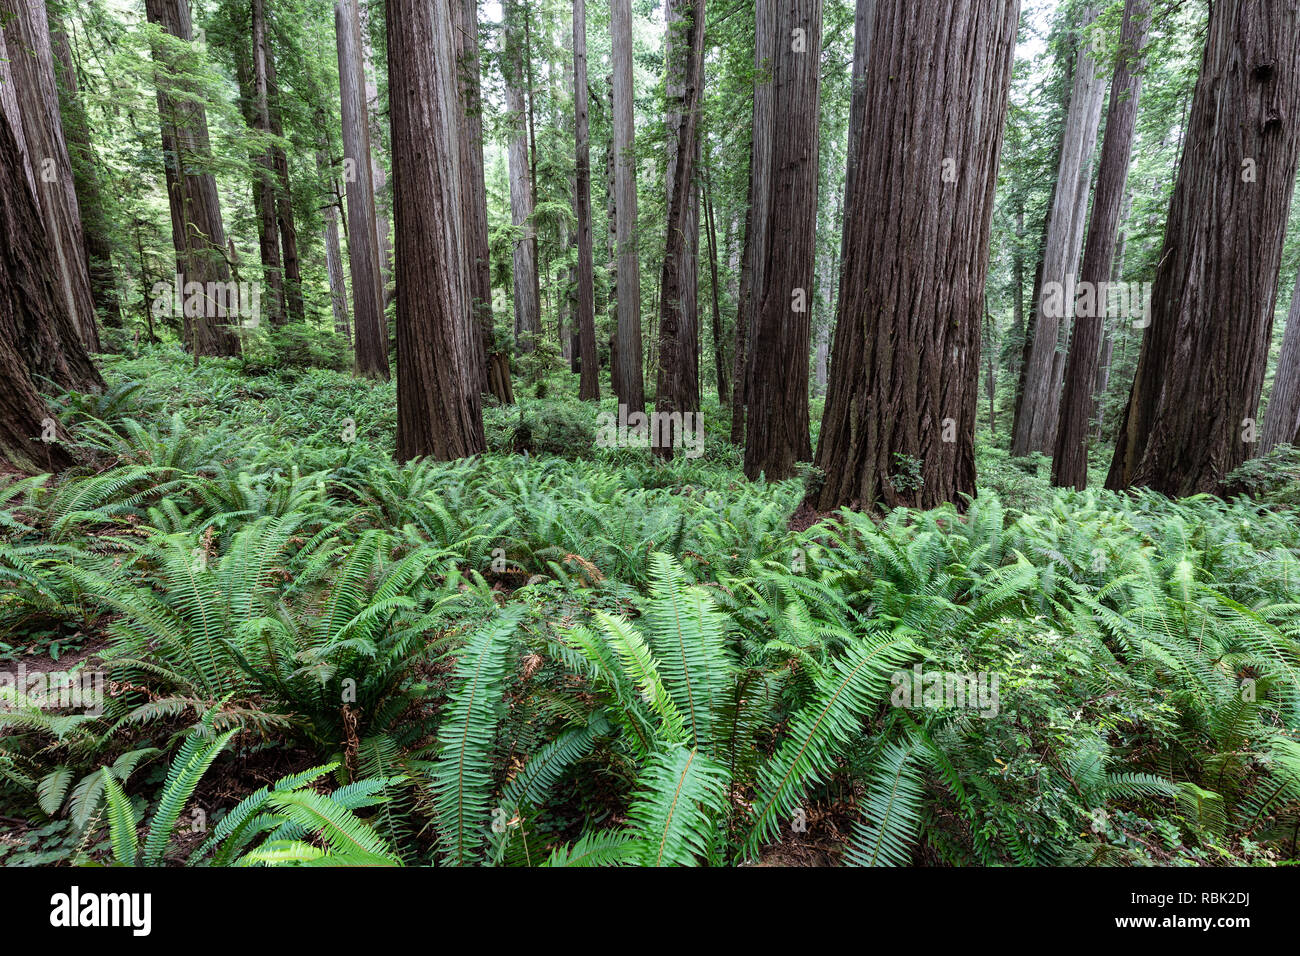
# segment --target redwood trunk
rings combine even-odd
[[[186,77],[188,65],[165,46],[154,50],[165,169],[178,271],[186,284],[230,283],[231,273],[215,178],[211,170],[211,153],[206,114],[199,91],[191,89]],[[240,340],[231,325],[231,317],[209,307],[198,316],[185,316],[185,337],[195,355],[228,356],[240,354]],[[160,25],[167,34],[186,43],[193,42],[189,0],[145,0],[149,22]]]
[[[747,396],[748,416],[744,463],[745,474],[753,481],[764,475],[773,482],[793,476],[795,462],[807,456],[810,317],[815,281],[818,158],[819,82],[822,18],[822,0],[779,0],[775,10],[769,134],[772,144],[763,229],[755,228],[754,269],[764,277],[755,287],[758,307],[750,337],[753,352]]]
[[[1268,357],[1280,262],[1300,143],[1300,9],[1290,0],[1220,0],[1211,10],[1207,42],[1187,124],[1186,138],[1152,294],[1150,319],[1107,482],[1112,490],[1142,485],[1175,497],[1219,490],[1224,477],[1253,453],[1252,434]]]
[[[639,267],[636,232],[637,219],[636,164],[634,149],[632,38],[630,0],[611,0],[611,24],[613,63],[613,136],[616,224],[617,271],[616,390],[620,403],[627,406],[629,414],[645,410]]]
[[[599,401],[599,373],[594,316],[594,270],[592,232],[591,180],[585,0],[573,0],[573,34],[576,172],[577,242],[578,259],[577,272],[577,317],[580,365],[580,400]]]
[[[1087,239],[1080,273],[1082,282],[1098,286],[1108,281],[1114,260],[1142,81],[1141,58],[1150,19],[1149,0],[1126,0],[1121,28],[1120,47],[1111,84],[1106,126]],[[1083,490],[1087,485],[1089,424],[1095,408],[1094,394],[1105,315],[1076,316],[1062,390],[1052,473],[1053,485]]]
[[[397,459],[403,462],[422,455],[448,461],[484,451],[480,396],[467,347],[466,329],[473,327],[459,199],[461,188],[458,138],[462,122],[449,0],[433,0],[427,3],[388,3],[387,12],[395,221],[396,316],[398,359],[398,408]]]
[[[847,237],[830,383],[817,457],[826,482],[809,496],[816,509],[909,505],[929,507],[975,493],[974,443],[980,334],[992,212],[1018,19],[1018,0],[961,0],[923,5],[904,0],[877,0],[873,14],[862,121],[849,135],[858,138],[858,159],[846,206]],[[910,480],[913,467],[924,484]]]
[[[348,221],[347,233],[352,284],[355,337],[355,371],[361,377],[389,379],[387,322],[384,312],[379,243],[376,224],[370,134],[365,93],[361,29],[356,0],[337,0],[335,16],[339,73]]]

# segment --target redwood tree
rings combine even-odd
[[[76,191],[72,165],[64,136],[51,39],[45,6],[40,0],[0,0],[0,22],[3,26],[18,107],[22,115],[22,145],[34,176],[36,194],[58,280],[57,290],[64,308],[73,320],[84,345],[90,351],[99,351],[98,331],[81,213]]]
[[[477,0],[453,0],[460,19],[456,31],[461,101],[464,119],[460,137],[463,190],[461,198],[471,301],[477,327],[477,338],[471,350],[475,363],[480,369],[478,387],[481,392],[489,392],[502,402],[513,403],[509,355],[497,344],[494,326],[485,175],[483,165],[483,132],[479,66]]]
[[[697,361],[686,353],[698,348],[698,320],[688,313],[695,305],[693,252],[690,232],[698,223],[692,213],[695,163],[702,76],[705,21],[704,0],[693,0],[690,7],[678,6],[671,18],[677,22],[669,28],[678,31],[676,43],[684,48],[685,67],[680,76],[680,99],[681,121],[676,130],[675,163],[670,157],[671,186],[660,297],[660,370],[655,411],[666,414],[698,412]],[[674,427],[661,435],[655,452],[666,459],[673,456]]]
[[[588,113],[588,87],[585,0],[573,0],[573,28],[576,198],[578,267],[577,306],[580,364],[580,400],[599,400],[599,370],[594,319],[594,274],[592,232],[590,141]]]
[[[387,13],[395,223],[396,316],[398,360],[397,402],[398,406],[397,457],[402,462],[422,455],[448,461],[481,452],[485,449],[477,373],[471,365],[466,330],[474,327],[465,265],[458,138],[463,116],[460,106],[449,0],[432,0],[424,3],[387,3]]]
[[[613,61],[613,107],[614,203],[616,210],[617,286],[617,322],[612,360],[615,380],[614,389],[621,403],[632,413],[645,411],[639,267],[636,240],[637,207],[636,188],[636,161],[634,151],[632,36],[630,0],[611,0],[611,26]]]
[[[1182,155],[1152,293],[1150,316],[1107,482],[1112,490],[1141,485],[1176,497],[1219,489],[1225,475],[1252,454],[1258,430],[1255,422],[1268,356],[1281,257],[1300,144],[1300,9],[1290,0],[1220,0],[1211,9],[1206,45],[1190,111]]]
[[[808,376],[810,349],[810,312],[815,274],[818,161],[819,84],[822,18],[822,0],[778,0],[772,48],[771,153],[765,223],[756,224],[752,266],[764,279],[751,290],[758,305],[750,335],[752,354],[749,373],[744,471],[750,479],[782,480],[793,475],[795,462],[806,457],[808,446]]]
[[[1106,125],[1087,238],[1080,273],[1081,282],[1097,287],[1108,280],[1113,264],[1142,81],[1141,58],[1150,19],[1150,0],[1126,0],[1114,73],[1112,78]],[[1060,400],[1052,473],[1053,485],[1085,489],[1087,480],[1089,424],[1095,408],[1094,390],[1097,380],[1104,315],[1075,317]]]
[[[161,121],[163,154],[178,272],[186,284],[230,283],[231,271],[215,178],[211,170],[211,152],[205,107],[186,79],[188,65],[175,40],[188,45],[193,39],[188,0],[145,0],[149,22],[159,25],[172,40],[156,44],[153,53],[156,65],[157,97]],[[230,325],[229,318],[205,309],[202,315],[185,317],[185,339],[197,355],[229,356],[240,353],[240,340]]]
[[[1071,94],[1062,129],[1056,179],[1045,229],[1043,252],[1038,268],[1032,325],[1025,344],[1025,357],[1013,430],[1012,454],[1021,456],[1036,452],[1050,454],[1054,449],[1061,382],[1064,370],[1062,344],[1071,330],[1066,319],[1042,307],[1050,284],[1068,285],[1078,267],[1089,192],[1091,165],[1106,85],[1082,33],[1097,16],[1094,3],[1084,7],[1076,37]]]
[[[974,440],[980,334],[992,212],[1018,19],[1019,0],[949,0],[924,5],[905,0],[874,0],[861,121],[849,134],[857,139],[856,160],[846,211],[843,275],[825,415],[816,460],[826,479],[808,500],[817,509],[911,505],[927,507],[975,492]]]
[[[363,62],[362,39],[357,0],[336,0],[335,13],[347,206],[347,234],[352,285],[355,338],[355,370],[360,377],[389,378],[387,319],[384,315],[379,242],[376,223],[370,136]]]

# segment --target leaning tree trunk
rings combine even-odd
[[[187,55],[176,49],[175,43],[165,43],[154,50],[165,172],[179,273],[187,288],[192,281],[208,289],[209,283],[228,284],[232,279],[215,177],[210,170],[212,159],[206,115],[201,96],[188,80]],[[231,317],[211,304],[196,316],[184,316],[186,341],[197,355],[228,356],[240,354],[240,340],[231,326]],[[194,40],[188,0],[145,0],[148,21],[160,25],[165,33],[187,45]]]
[[[585,0],[573,0],[574,93],[575,97],[576,191],[578,246],[578,263],[577,316],[580,363],[580,400],[599,401],[599,372],[594,315],[594,271],[592,231],[590,141],[588,115],[588,90]]]
[[[792,477],[795,463],[805,457],[809,442],[808,384],[810,349],[810,311],[815,284],[819,138],[819,82],[822,18],[822,0],[780,0],[773,23],[770,137],[772,143],[764,230],[755,229],[754,269],[764,280],[754,286],[757,303],[750,339],[753,355],[747,392],[748,417],[744,461],[744,473],[753,481],[764,475],[771,481]]]
[[[1295,445],[1300,444],[1300,276],[1293,290],[1273,387],[1267,408],[1258,453],[1265,456],[1276,445],[1284,443]]]
[[[1107,482],[1112,490],[1142,485],[1175,497],[1219,490],[1225,476],[1246,459],[1257,436],[1254,424],[1267,363],[1280,264],[1300,142],[1300,8],[1291,0],[1220,0],[1211,10],[1207,41],[1193,100],[1161,257],[1151,293],[1151,314]]]
[[[22,146],[35,179],[36,193],[59,282],[57,288],[63,307],[72,318],[88,352],[100,350],[84,231],[71,160],[65,142],[48,20],[44,4],[36,0],[0,0],[0,22],[3,26],[18,107],[22,115]]]
[[[460,208],[459,132],[462,122],[449,0],[432,0],[426,3],[387,3],[387,13],[396,246],[395,250],[398,381],[397,459],[403,462],[422,455],[448,461],[485,451],[484,436],[476,374],[468,354],[466,329],[473,327]]]
[[[1106,86],[1082,33],[1096,17],[1096,6],[1088,6],[1082,14],[1074,61],[1072,91],[1062,132],[1056,184],[1047,224],[1031,342],[1027,350],[1020,409],[1014,427],[1012,453],[1020,457],[1037,451],[1048,455],[1054,450],[1062,367],[1058,359],[1062,339],[1068,332],[1067,318],[1044,306],[1052,288],[1071,288],[1078,264],[1087,207],[1090,168]]]
[[[361,32],[357,0],[336,0],[335,13],[340,89],[348,222],[347,233],[352,284],[355,337],[355,371],[361,377],[389,379],[387,320],[384,313],[379,244],[376,225],[369,123],[367,118]]]
[[[0,381],[0,459],[25,472],[62,470],[72,464],[63,428],[52,418],[38,389],[38,378],[49,370],[33,362],[40,356],[48,362],[70,350],[98,380],[67,315],[63,314],[64,301],[57,291],[60,280],[15,132],[7,108],[0,110],[0,229],[9,239],[0,245]],[[3,66],[5,45],[0,41],[0,73],[7,73]],[[73,338],[60,343],[58,332],[61,328]],[[62,365],[65,378],[70,378],[66,362]]]
[[[1141,58],[1150,19],[1149,0],[1125,0],[1119,50],[1111,85],[1105,133],[1093,199],[1091,218],[1080,273],[1082,282],[1096,288],[1107,282],[1113,264],[1142,81]],[[1061,397],[1052,473],[1053,485],[1083,490],[1087,485],[1089,424],[1094,411],[1094,395],[1105,310],[1099,315],[1075,317]],[[1099,304],[1104,304],[1105,296],[1095,297]]]
[[[370,137],[371,149],[369,160],[371,169],[371,188],[375,203],[375,227],[380,275],[381,306],[386,311],[392,300],[393,292],[392,288],[391,259],[393,249],[391,223],[387,211],[388,176],[381,158],[384,147],[384,107],[378,87],[378,69],[372,40],[374,29],[370,22],[372,6],[363,0],[359,7],[362,71],[367,108],[366,117]]]
[[[617,304],[615,389],[621,404],[626,406],[629,413],[644,412],[645,408],[639,267],[636,232],[637,219],[636,166],[634,147],[632,46],[630,0],[611,0],[611,26],[613,61],[613,138],[616,222],[617,274]]]
[[[828,396],[816,461],[826,479],[808,498],[816,509],[907,505],[930,507],[975,492],[974,438],[978,392],[979,348],[993,204],[1018,20],[1019,0],[955,0],[923,5],[906,0],[876,0],[865,84],[865,105],[861,124],[849,134],[858,139],[858,161],[846,206],[847,240]]]

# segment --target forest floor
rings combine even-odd
[[[191,367],[181,352],[159,347],[137,357],[105,357],[107,392],[58,398],[88,465],[59,479],[0,477],[0,671],[100,673],[106,680],[103,714],[34,708],[15,698],[0,714],[0,864],[110,859],[128,818],[146,835],[179,793],[166,861],[352,861],[344,839],[363,842],[367,858],[408,862],[693,862],[766,866],[1020,864],[1271,865],[1295,860],[1300,817],[1300,467],[1289,448],[1238,476],[1254,497],[1185,499],[1050,489],[1041,460],[1014,461],[982,432],[979,497],[966,510],[820,515],[796,511],[808,475],[780,484],[748,483],[716,399],[705,410],[705,454],[661,464],[640,449],[599,446],[594,406],[576,401],[576,376],[552,372],[516,381],[517,406],[484,406],[488,453],[466,463],[394,465],[394,387],[258,356]],[[271,829],[227,832],[249,801],[270,800],[264,787],[291,793],[255,817]],[[293,800],[329,800],[330,824],[302,828]],[[220,745],[191,781],[177,756],[203,739]],[[450,765],[474,767],[471,783],[447,790]]]

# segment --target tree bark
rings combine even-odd
[[[508,354],[499,348],[496,339],[492,302],[491,270],[485,177],[483,165],[483,133],[477,10],[477,0],[454,0],[459,17],[457,34],[457,56],[464,127],[461,133],[463,194],[462,200],[470,295],[479,337],[470,354],[480,369],[478,387],[480,391],[490,393],[503,403],[514,403]]]
[[[818,160],[819,83],[822,19],[822,0],[777,0],[772,29],[772,71],[769,128],[762,134],[771,144],[763,229],[755,228],[754,268],[764,279],[755,288],[758,304],[750,337],[753,355],[747,392],[748,417],[744,463],[745,474],[753,481],[764,475],[773,482],[793,476],[795,462],[807,456],[810,315],[815,279]]]
[[[369,122],[367,118],[361,32],[357,0],[336,0],[335,13],[340,89],[348,222],[347,233],[352,284],[355,337],[355,369],[357,376],[389,379],[387,320],[384,313],[379,242],[377,233]]]
[[[1018,0],[962,0],[925,6],[905,0],[877,0],[873,14],[862,120],[849,134],[858,139],[858,162],[845,206],[847,238],[828,396],[816,461],[826,479],[808,498],[817,510],[907,505],[929,507],[975,492],[974,442],[980,334],[993,204],[1018,22]]]
[[[726,377],[724,339],[721,315],[718,267],[719,255],[715,211],[713,207],[712,192],[706,173],[703,188],[707,229],[708,250],[710,259],[710,278],[712,309],[712,336],[714,349],[716,386],[720,406],[726,406],[728,399],[728,385]]]
[[[705,0],[694,0],[688,8],[678,0],[670,16],[670,31],[678,32],[673,48],[684,46],[684,65],[680,78],[680,122],[677,126],[677,146],[669,161],[672,189],[668,210],[665,250],[660,287],[660,372],[655,411],[670,416],[691,414],[698,411],[698,358],[690,354],[698,350],[698,313],[693,321],[687,311],[697,306],[691,232],[698,234],[698,208],[692,217],[700,97],[703,74],[703,49],[705,26]],[[681,420],[668,419],[669,427],[659,432],[654,449],[657,456],[671,460]],[[670,76],[677,68],[670,65]]]
[[[1097,288],[1108,281],[1113,265],[1142,82],[1141,60],[1150,19],[1149,0],[1126,0],[1122,20],[1119,49],[1111,85],[1106,128],[1092,204],[1091,218],[1080,273],[1082,282]],[[1095,408],[1094,399],[1102,330],[1105,323],[1105,296],[1098,296],[1101,315],[1075,317],[1060,403],[1052,473],[1053,485],[1083,490],[1087,485],[1089,425]]]
[[[575,105],[575,149],[578,268],[577,307],[580,371],[579,398],[584,401],[599,401],[599,371],[595,325],[594,270],[592,235],[591,181],[586,24],[585,0],[573,0],[574,101]]]
[[[38,389],[37,378],[53,365],[62,365],[65,380],[71,378],[64,355],[64,345],[77,352],[93,376],[94,372],[67,315],[60,316],[65,302],[57,292],[59,281],[40,212],[25,170],[23,154],[10,121],[10,109],[0,109],[0,230],[13,240],[0,244],[0,381],[0,458],[24,472],[58,471],[72,465],[72,457],[64,443],[68,437],[62,427],[53,421]],[[0,73],[7,73],[4,42],[0,38]],[[61,327],[74,338],[62,344],[56,336]],[[42,436],[49,436],[55,441],[41,442]],[[9,85],[7,74],[0,78]]]
[[[1096,17],[1096,6],[1089,5],[1082,13],[1075,50],[1072,90],[1063,128],[1055,191],[1049,214],[1037,296],[1045,297],[1054,283],[1070,289],[1078,266],[1087,206],[1090,170],[1106,84],[1082,34]],[[1062,340],[1068,336],[1069,322],[1044,308],[1040,297],[1035,299],[1033,332],[1025,363],[1020,411],[1016,421],[1011,454],[1022,457],[1036,451],[1049,455],[1054,450],[1063,362],[1060,356]]]
[[[680,301],[678,334],[682,345],[674,352],[677,368],[664,364],[662,347],[655,396],[666,387],[674,392],[680,412],[699,411],[699,354],[700,348],[698,290],[699,192],[693,180],[688,186],[688,197],[680,229],[682,233],[680,247],[674,254],[679,274],[676,285]],[[682,162],[680,131],[689,120],[696,131],[687,149],[690,169],[697,170],[700,162],[699,118],[687,116],[688,86],[694,52],[691,46],[690,18],[693,0],[667,0],[664,55],[666,66],[665,88],[668,105],[665,122],[668,135],[665,179],[666,209],[671,207]],[[702,98],[701,88],[703,77],[701,69],[694,94],[698,105]]]
[[[533,219],[534,210],[528,150],[527,114],[523,86],[523,49],[514,25],[519,19],[517,8],[512,4],[506,7],[506,24],[502,62],[505,84],[505,103],[511,129],[507,152],[512,222],[516,229],[512,252],[516,346],[520,352],[533,352],[541,332],[538,270]]]
[[[1113,490],[1142,485],[1172,496],[1219,491],[1224,477],[1251,453],[1255,419],[1267,363],[1280,263],[1300,143],[1300,10],[1290,0],[1221,0],[1211,9],[1206,46],[1187,124],[1182,158],[1168,216],[1164,245],[1152,290],[1150,318],[1106,486]]]
[[[754,359],[754,330],[763,291],[767,262],[768,218],[772,161],[772,71],[776,48],[776,0],[755,0],[755,82],[752,105],[750,178],[745,245],[736,333],[738,351],[734,379],[737,384],[733,407],[732,441],[738,444],[745,440],[745,418],[751,398],[750,392]]]
[[[284,283],[284,271],[277,217],[277,189],[276,166],[270,141],[271,131],[268,69],[269,53],[264,0],[252,0],[252,53],[247,82],[249,120],[254,129],[261,135],[264,148],[254,161],[257,171],[253,185],[254,205],[258,219],[259,250],[264,279],[269,295],[268,315],[273,326],[282,326],[287,320]]]
[[[1284,443],[1300,446],[1300,276],[1299,274],[1292,295],[1273,387],[1267,408],[1258,453],[1264,456],[1277,445]]]
[[[161,44],[153,50],[165,169],[178,271],[186,286],[196,282],[206,289],[210,283],[226,284],[232,281],[215,177],[210,170],[212,159],[205,108],[199,94],[185,78],[188,65],[172,44]],[[196,316],[184,316],[185,338],[196,356],[232,356],[240,353],[240,341],[231,324],[230,317],[210,304]],[[189,0],[145,0],[148,21],[159,25],[166,34],[188,45],[193,39]]]
[[[36,194],[58,277],[58,291],[87,351],[94,352],[100,349],[84,230],[71,161],[64,135],[50,33],[44,4],[36,0],[0,0],[0,20],[4,30],[17,103],[22,115],[23,138],[21,143],[34,176]]]
[[[460,199],[461,181],[459,138],[462,124],[450,0],[433,0],[427,3],[387,3],[390,117],[394,161],[396,308],[398,371],[397,396],[398,408],[397,459],[403,462],[422,455],[447,461],[482,452],[485,448],[477,375],[467,351],[468,329],[475,328],[469,294]]]
[[[1292,293],[1273,387],[1267,407],[1258,451],[1258,455],[1267,455],[1276,445],[1284,443],[1300,446],[1300,274]]]
[[[271,154],[275,175],[276,197],[276,217],[282,249],[283,283],[287,316],[289,320],[301,322],[306,318],[296,220],[293,208],[288,159],[285,148],[278,143],[272,143]],[[279,86],[274,54],[268,39],[265,45],[265,66],[267,78],[268,112],[268,130],[278,140],[282,140],[284,135]]]
[[[627,406],[629,414],[645,411],[639,265],[637,243],[636,163],[634,148],[632,42],[630,0],[611,0],[611,21],[613,77],[613,141],[615,184],[617,271],[617,320],[615,336],[617,340],[616,392],[621,404]]]

